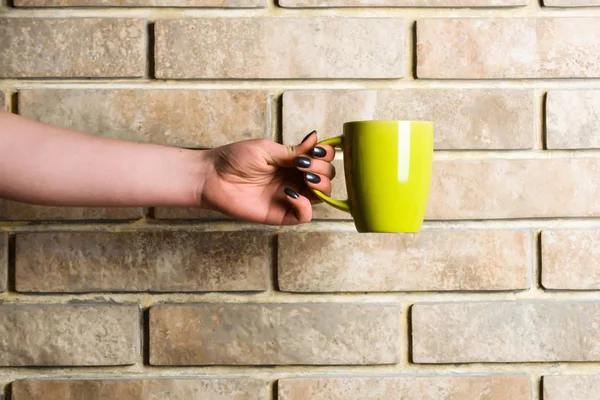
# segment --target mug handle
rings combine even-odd
[[[326,195],[320,191],[316,189],[310,188],[312,192],[326,203],[332,206],[337,209],[350,213],[350,208],[348,200],[337,200],[330,197]],[[343,136],[338,136],[332,138],[326,139],[319,142],[316,144],[322,144],[329,145],[333,147],[342,148]]]

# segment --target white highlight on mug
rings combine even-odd
[[[411,131],[411,125],[410,121],[400,121],[398,124],[398,181],[403,183],[408,181],[409,176],[410,160]]]

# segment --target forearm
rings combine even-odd
[[[36,122],[8,113],[0,112],[0,198],[43,205],[89,206],[197,206],[198,190],[202,184],[206,161],[203,152],[155,145],[129,142],[98,137]]]

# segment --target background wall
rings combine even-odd
[[[320,204],[313,223],[281,229],[238,222],[206,211],[179,209],[68,209],[30,206],[0,200],[0,384],[13,399],[312,399],[596,399],[600,390],[600,152],[600,7],[599,0],[477,0],[280,0],[279,5],[265,0],[15,0],[0,7],[0,107],[27,117],[100,135],[200,149],[258,136],[294,144],[315,128],[322,138],[340,134],[343,121],[366,118],[433,119],[436,125],[436,158],[427,221],[420,235],[357,235],[348,216]],[[343,198],[345,188],[340,178],[334,180],[335,194]]]

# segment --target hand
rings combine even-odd
[[[331,162],[335,156],[335,151],[331,146],[323,145],[313,149],[318,141],[316,132],[312,132],[298,146],[285,146],[266,139],[257,139],[238,142],[216,148],[208,151],[207,156],[211,161],[212,170],[207,170],[198,197],[203,208],[209,208],[239,219],[273,225],[289,225],[309,222],[312,218],[312,205],[321,201],[310,191],[309,187],[319,190],[328,195],[331,193],[331,180],[335,175],[335,170]]]

